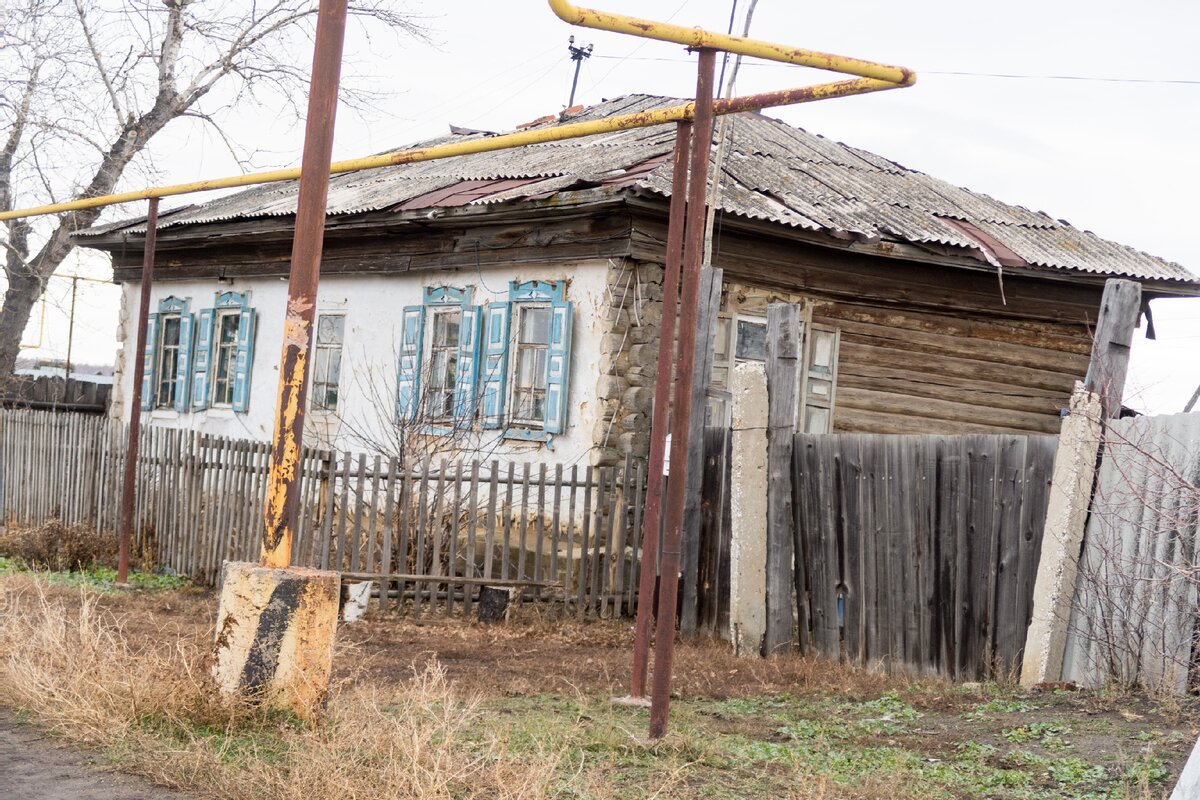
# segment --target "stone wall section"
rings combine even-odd
[[[576,331],[577,335],[600,335],[600,366],[595,395],[602,408],[592,433],[596,449],[593,464],[610,465],[622,462],[627,452],[636,457],[647,457],[649,449],[649,433],[655,381],[658,365],[658,339],[662,317],[663,269],[661,264],[624,259],[610,261],[605,307],[599,318],[606,329],[599,331]]]

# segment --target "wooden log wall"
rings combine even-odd
[[[731,224],[718,238],[713,263],[724,268],[726,299],[739,309],[765,317],[768,303],[804,303],[808,323],[841,330],[833,430],[840,432],[920,434],[989,433],[1057,433],[1074,381],[1084,379],[1103,287],[1102,278],[1078,275],[1068,282],[1060,275],[1006,270],[1001,279],[994,270],[912,261],[886,258],[761,235]],[[635,215],[631,253],[636,259],[658,260],[665,233],[659,220]]]

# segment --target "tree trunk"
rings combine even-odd
[[[0,378],[6,378],[14,373],[22,337],[29,320],[32,309],[41,293],[42,283],[36,276],[26,275],[10,275],[9,284],[5,292],[3,310],[0,314]]]

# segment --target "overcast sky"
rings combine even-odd
[[[1195,187],[1200,184],[1200,52],[1192,40],[1200,25],[1200,3],[1035,2],[977,3],[760,0],[753,21],[752,36],[914,68],[920,77],[914,88],[770,111],[773,116],[1007,202],[1019,204],[1200,271],[1200,247],[1194,234]],[[343,81],[380,92],[368,114],[339,112],[335,159],[381,151],[445,132],[448,123],[499,131],[565,107],[573,68],[566,51],[568,35],[596,47],[581,73],[576,102],[590,103],[632,92],[690,96],[694,90],[694,61],[680,47],[569,27],[554,17],[543,0],[410,2],[413,12],[425,16],[431,43],[365,35],[352,24]],[[1200,300],[1162,300],[1154,304],[1159,342],[1137,342],[1128,401],[1136,407],[1162,412],[1180,410],[1200,380]],[[241,171],[218,137],[204,127],[180,120],[152,143],[160,181],[175,182]],[[302,130],[271,110],[223,117],[229,137],[253,150],[256,168],[298,163]],[[76,360],[111,361],[116,296],[110,287],[80,286],[75,346]],[[725,30],[732,0],[597,0],[599,8]],[[53,281],[44,326],[35,312],[26,340],[60,356],[65,348],[65,308],[70,296],[70,281]],[[738,94],[815,82],[824,76],[814,71],[746,61],[739,75]],[[92,260],[77,269],[103,278],[105,266]],[[128,207],[108,218],[142,212]]]

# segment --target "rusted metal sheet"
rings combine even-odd
[[[1195,281],[1195,277],[1178,265],[1106,240],[1040,213],[1006,203],[901,166],[889,160],[756,114],[739,114],[736,120],[717,203],[723,213],[848,238],[951,246],[986,261],[984,243],[948,221],[968,222],[1000,246],[985,245],[995,252],[1007,250],[1031,265],[1137,278]],[[571,193],[597,186],[625,192],[670,196],[673,127],[669,124],[517,148],[337,175],[331,179],[327,214],[346,215],[393,209],[417,209],[521,201],[558,195],[568,200]],[[211,202],[163,215],[160,228],[295,214],[297,190],[295,182],[262,186]],[[608,101],[570,116],[568,123],[593,122],[618,115],[648,113],[684,102],[673,98],[633,95]],[[115,232],[140,233],[146,226],[139,220],[95,228],[79,235],[80,242]],[[425,147],[486,137],[484,133],[446,136],[418,144]],[[781,101],[794,101],[797,90],[779,93]],[[717,110],[739,102],[735,99],[715,103]],[[534,131],[562,124],[556,121],[533,126]]]

